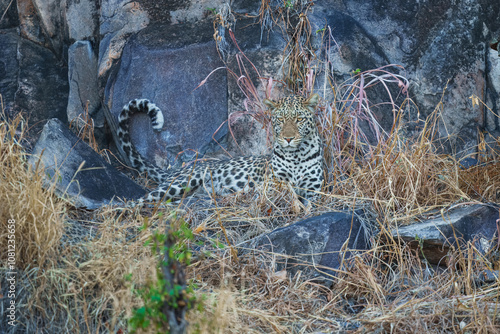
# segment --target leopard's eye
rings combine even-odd
[[[276,119],[280,122],[284,122],[284,117],[280,116],[279,115]]]
[[[305,119],[302,117],[298,117],[296,118],[297,122],[301,122]]]

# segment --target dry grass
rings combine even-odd
[[[385,140],[370,148],[370,152],[360,157],[353,156],[352,149],[347,148],[348,152],[343,155],[348,157],[343,160],[343,170],[349,174],[349,178],[343,180],[333,179],[333,197],[342,196],[348,200],[354,199],[352,195],[360,201],[368,201],[380,217],[390,217],[393,224],[433,209],[450,205],[456,201],[468,199],[467,195],[460,189],[459,181],[459,165],[452,157],[438,154],[433,144],[431,132],[423,131],[416,140],[410,141],[402,136],[399,125],[392,134]],[[334,175],[342,175],[338,168],[333,168],[339,171]]]
[[[44,268],[52,264],[58,249],[58,244],[63,232],[63,219],[65,212],[65,203],[54,196],[54,187],[44,188],[43,169],[38,166],[27,166],[27,156],[21,144],[26,126],[26,124],[20,115],[10,121],[0,118],[0,204],[0,227],[0,245],[1,249],[7,249],[7,220],[15,219],[16,263],[19,269],[27,269],[34,266]],[[7,253],[3,252],[0,256],[2,260],[6,260]]]
[[[398,333],[424,332],[429,333],[449,333],[467,331],[478,333],[490,333],[498,331],[498,298],[500,290],[498,282],[483,286],[477,280],[480,270],[488,268],[487,261],[466,256],[478,251],[470,245],[460,252],[454,250],[450,255],[456,257],[457,262],[450,263],[447,267],[431,268],[407,247],[394,243],[373,250],[362,258],[356,258],[352,269],[342,274],[337,289],[344,289],[351,304],[362,308],[357,310],[356,320],[363,324],[365,329],[372,331],[379,328]],[[385,261],[381,261],[380,255]]]
[[[17,274],[16,293],[17,315],[20,322],[16,327],[7,326],[4,320],[1,330],[7,333],[17,330],[35,333],[45,328],[46,332],[87,331],[93,333],[114,328],[127,328],[122,316],[129,313],[136,302],[124,280],[126,274],[133,273],[134,282],[141,284],[150,273],[156,262],[143,245],[150,234],[149,230],[141,234],[137,230],[145,221],[139,213],[121,213],[108,209],[90,214],[72,209],[69,204],[54,194],[56,180],[47,184],[42,166],[32,166],[27,164],[28,156],[21,144],[26,126],[22,116],[8,120],[4,117],[0,123],[0,237],[0,248],[7,250],[7,221],[15,219],[15,265]],[[3,264],[7,265],[7,251],[0,255]],[[162,219],[152,217],[161,229]],[[2,288],[6,287],[5,277],[2,273]],[[7,267],[2,266],[1,272],[8,272]]]

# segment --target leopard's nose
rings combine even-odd
[[[285,140],[289,143],[295,138],[293,137],[284,137]]]

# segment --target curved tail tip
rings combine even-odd
[[[163,126],[164,122],[164,119],[162,111],[157,107],[153,104],[150,105],[151,109],[156,109],[156,111],[155,116],[151,118],[152,126],[153,129],[157,131],[161,130]]]

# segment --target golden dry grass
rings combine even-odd
[[[44,268],[52,263],[58,251],[58,244],[63,232],[63,221],[65,213],[65,207],[64,202],[54,197],[54,187],[44,188],[43,169],[38,166],[27,166],[28,157],[21,144],[26,124],[20,115],[10,121],[0,120],[0,204],[0,227],[0,245],[1,249],[7,249],[7,222],[10,218],[15,220],[16,257],[16,265],[23,270],[34,266]],[[6,253],[1,253],[2,260],[6,258]]]

